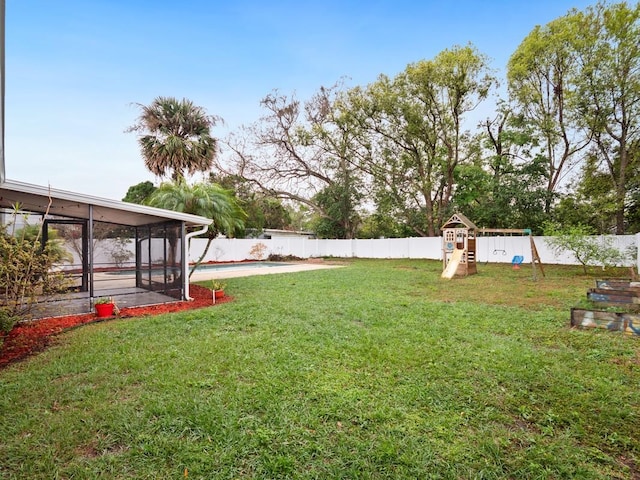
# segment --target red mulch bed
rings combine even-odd
[[[17,325],[7,334],[0,333],[0,339],[4,334],[4,341],[0,346],[0,368],[43,350],[51,341],[53,336],[68,329],[81,325],[106,320],[98,317],[93,313],[41,319]],[[190,295],[194,300],[147,306],[121,308],[118,316],[113,318],[125,318],[138,317],[201,308],[213,305],[211,290],[198,285],[190,285],[189,290]],[[216,300],[216,304],[225,303],[233,300],[233,297],[225,296]]]

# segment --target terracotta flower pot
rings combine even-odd
[[[218,299],[223,298],[225,294],[224,291],[225,290],[216,290],[215,293],[215,298]]]
[[[95,309],[97,317],[101,318],[113,316],[114,312],[114,304],[112,303],[108,303],[104,304],[97,304],[95,305]]]

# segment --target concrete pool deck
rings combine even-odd
[[[344,265],[319,262],[297,262],[295,263],[289,263],[285,265],[264,267],[234,269],[230,268],[217,270],[212,268],[210,271],[198,271],[194,272],[190,279],[190,283],[215,279],[224,279],[249,276],[299,272],[324,269],[345,267]]]

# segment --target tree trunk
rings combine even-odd
[[[616,192],[616,211],[615,215],[616,219],[616,235],[624,235],[625,231],[625,207],[624,203],[625,193],[625,189],[623,185],[618,185]]]
[[[207,243],[204,250],[202,254],[198,259],[195,264],[191,269],[189,273],[189,277],[188,278],[190,279],[192,275],[200,264],[201,264],[207,253],[209,249],[212,242],[213,238],[209,237],[207,241]]]

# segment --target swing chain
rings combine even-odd
[[[503,239],[502,246],[503,248],[495,248],[493,251],[493,255],[497,255],[499,253],[497,252],[502,252],[502,255],[505,256],[507,255],[506,249],[504,249],[506,245],[504,237],[498,236],[494,238],[498,239],[497,240],[497,242],[493,242],[497,245],[495,246],[500,246],[500,242],[499,242],[501,238]]]

